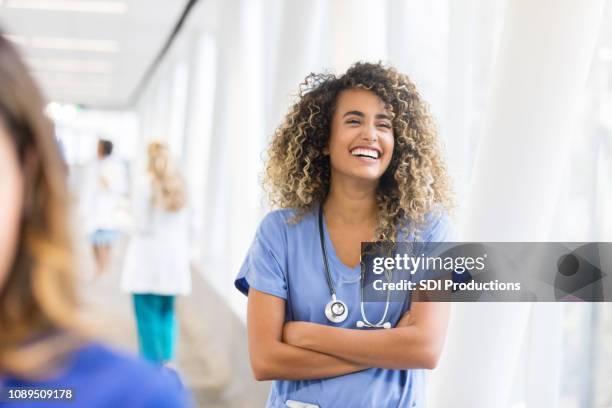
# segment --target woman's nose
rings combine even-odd
[[[365,127],[362,133],[362,139],[367,141],[374,142],[376,141],[378,137],[377,134],[377,130],[375,126],[368,126],[366,127]]]

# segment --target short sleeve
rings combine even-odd
[[[275,211],[268,214],[262,221],[258,228],[254,239],[249,249],[244,261],[234,282],[237,289],[247,296],[250,287],[262,292],[286,299],[287,295],[286,255],[287,249],[286,221],[280,211]]]
[[[457,236],[455,227],[450,216],[444,211],[438,211],[428,215],[426,227],[422,232],[422,237],[423,253],[428,257],[436,257],[441,256],[441,252],[449,248],[444,243],[455,241]],[[418,279],[434,279],[441,276],[445,276],[446,272],[431,270],[422,267],[417,274]]]
[[[429,222],[429,226],[425,232],[423,241],[428,243],[449,242],[454,242],[457,237],[456,229],[449,215],[445,212],[441,212],[431,216],[431,221]]]

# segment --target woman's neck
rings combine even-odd
[[[376,200],[376,186],[368,185],[366,186],[353,183],[332,182],[329,192],[324,204],[324,210],[328,220],[339,222],[346,224],[359,224],[373,221],[376,217],[378,210]]]

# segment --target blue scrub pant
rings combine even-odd
[[[133,294],[133,300],[137,324],[140,354],[148,360],[158,363],[164,363],[173,360],[174,356],[176,337],[176,322],[174,310],[174,296],[170,296],[149,294]]]

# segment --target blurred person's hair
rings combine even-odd
[[[110,140],[104,139],[99,139],[99,141],[98,142],[102,152],[105,157],[111,155],[113,150],[113,144]]]
[[[37,375],[50,367],[76,346],[77,304],[73,276],[73,256],[68,221],[68,197],[65,180],[67,170],[61,158],[51,121],[44,113],[45,101],[17,51],[0,32],[0,123],[14,144],[24,178],[24,198],[16,253],[3,286],[0,290],[0,372],[24,376]]]
[[[338,96],[342,91],[352,89],[364,89],[372,92],[380,98],[391,113],[395,144],[391,162],[379,181],[377,195],[379,218],[376,234],[378,240],[395,241],[398,229],[417,231],[423,224],[428,213],[444,210],[450,211],[453,206],[453,195],[434,124],[416,87],[405,74],[379,63],[356,63],[340,76],[329,74],[309,74],[301,85],[297,102],[292,106],[273,136],[268,149],[264,185],[272,206],[296,209],[296,215],[291,221],[296,222],[319,202],[323,202],[329,191],[331,178],[330,158],[323,151],[328,146],[332,121]]]
[[[174,162],[169,151],[168,147],[165,143],[158,141],[152,141],[148,147],[148,165],[147,169],[152,178],[152,204],[169,212],[176,212],[180,210],[185,206],[186,200],[186,191],[185,182],[180,171]]]

